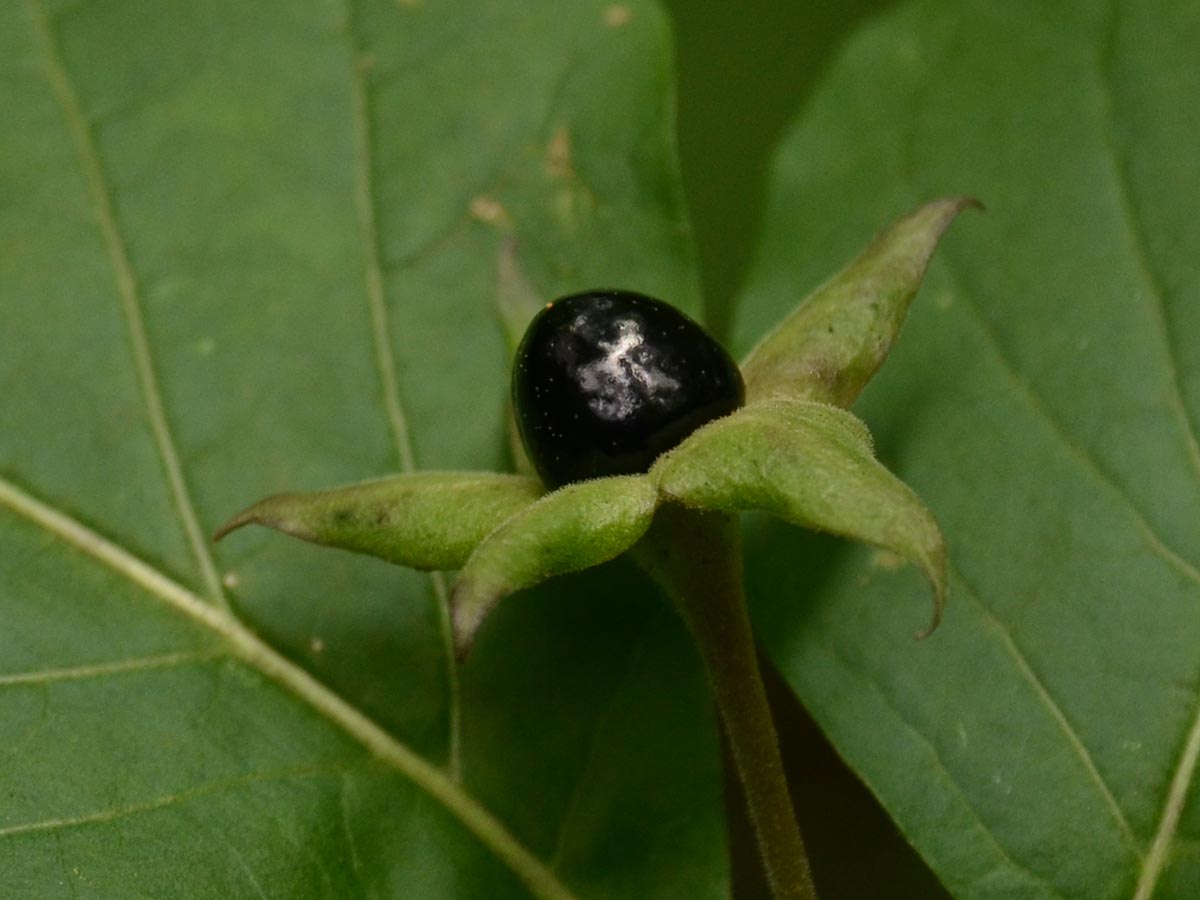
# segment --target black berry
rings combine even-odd
[[[739,369],[722,347],[699,325],[666,303],[629,291],[595,290],[568,296],[547,305],[533,319],[516,353],[511,391],[518,425],[528,456],[549,488],[589,478],[645,472],[659,455],[675,446],[698,427],[735,410],[744,402],[744,386]]]

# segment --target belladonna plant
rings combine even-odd
[[[596,566],[628,551],[673,603],[688,626],[704,664],[746,800],[765,871],[776,900],[815,897],[804,847],[795,820],[758,664],[743,590],[738,511],[763,510],[789,522],[880,546],[919,567],[932,586],[933,614],[922,636],[937,627],[947,592],[947,553],[939,526],[919,498],[876,459],[867,426],[847,410],[886,358],[938,242],[956,215],[976,201],[956,196],[927,204],[881,232],[857,258],[809,296],[754,347],[738,368],[700,327],[665,304],[625,291],[593,291],[538,308],[511,264],[501,274],[501,309],[514,353],[514,454],[526,474],[419,472],[319,491],[270,496],[238,514],[217,532],[218,538],[249,523],[265,525],[306,540],[373,555],[403,566],[426,570],[460,570],[448,600],[455,648],[463,660],[489,612],[505,597],[554,576]]]

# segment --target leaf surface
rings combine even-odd
[[[755,521],[747,561],[760,631],[797,694],[956,896],[1190,898],[1200,890],[1200,571],[1200,343],[1200,233],[1190,198],[1200,195],[1200,173],[1192,147],[1200,130],[1200,64],[1191,49],[1200,38],[1200,8],[1175,2],[947,3],[907,2],[856,35],[780,151],[759,256],[738,314],[739,345],[744,349],[896,212],[935,196],[962,191],[983,199],[988,212],[961,221],[945,240],[892,355],[855,408],[875,433],[879,456],[932,507],[947,538],[952,574],[944,626],[923,644],[906,639],[923,587],[873,552],[838,547],[777,525]]]
[[[621,283],[698,308],[670,132],[669,38],[657,7],[635,1],[615,23],[603,3],[582,2],[566,16],[558,3],[78,3],[26,0],[0,7],[0,185],[0,603],[0,877],[6,897],[165,896],[181,897],[682,898],[723,896],[727,885],[716,739],[701,677],[677,626],[645,585],[617,566],[615,599],[594,576],[535,593],[500,614],[465,670],[451,666],[443,582],[374,561],[244,530],[214,548],[205,537],[230,514],[268,492],[310,490],[419,468],[502,470],[507,361],[494,298],[501,247],[512,246],[530,285],[550,296],[593,284]]]

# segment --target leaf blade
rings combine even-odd
[[[369,1],[343,5],[266,3],[174,7],[153,18],[128,3],[50,9],[51,24],[98,150],[144,305],[146,333],[179,454],[203,526],[265,491],[350,482],[397,468],[394,417],[387,416],[365,281],[369,269],[355,197],[354,89],[360,80],[367,93],[379,262],[401,406],[417,462],[463,468],[500,468],[504,356],[494,309],[494,263],[505,229],[472,216],[473,187],[508,208],[539,290],[609,273],[695,309],[697,298],[666,116],[671,104],[664,21],[654,5],[635,2],[621,28],[606,27],[600,2],[566,18],[555,5],[423,8]],[[36,60],[22,4],[7,5],[0,33],[14,86],[4,105],[24,126],[3,131],[0,160],[20,202],[0,208],[0,228],[22,250],[0,259],[2,474],[191,590],[200,577],[178,528],[130,361],[111,269],[60,117]],[[193,805],[79,826],[55,848],[55,836],[15,835],[35,897],[62,890],[62,859],[119,894],[137,877],[147,893],[253,894],[253,881],[293,894],[529,897],[529,891],[436,802],[337,741],[334,761],[354,759],[350,773],[259,792],[241,786]],[[433,765],[448,757],[449,690],[429,580],[394,568],[249,535],[217,552],[217,573],[248,628]],[[46,697],[64,725],[85,708],[108,712],[88,719],[52,772],[39,743],[37,691],[0,691],[7,737],[26,742],[28,808],[50,810],[62,770],[73,773],[102,810],[104,786],[136,808],[221,775],[260,715],[284,746],[319,748],[326,726],[261,682],[233,691],[254,674],[237,665],[224,682],[195,670],[184,691],[124,707],[116,679],[81,704],[59,705],[61,687]],[[666,897],[719,896],[726,874],[705,705],[691,697],[670,721],[697,746],[685,775],[660,765],[667,734],[642,735],[642,765],[615,765],[602,752],[581,797],[562,877],[581,893]],[[193,651],[188,639],[165,627],[121,578],[106,573],[63,584],[77,553],[4,512],[0,522],[0,604],[5,614],[4,657],[19,675]],[[528,774],[481,763],[512,740],[511,728],[481,729],[479,699],[463,700],[464,727],[478,742],[463,748],[471,789],[535,856],[539,830],[522,817]],[[531,704],[526,721],[565,737],[530,745],[528,758],[554,795],[573,788],[595,706]],[[612,819],[614,833],[662,848],[687,875],[677,881],[636,862],[620,873],[599,863]],[[554,198],[586,196],[581,184],[547,178],[543,151],[561,124],[569,127],[574,169],[599,202],[565,221]],[[155,753],[137,708],[152,718],[174,695],[191,724],[166,736],[170,754]],[[649,823],[626,812],[647,771],[669,786],[661,818]],[[645,696],[635,684],[613,692],[610,721],[631,721]],[[566,677],[542,680],[565,694],[609,690],[609,681]],[[188,846],[174,878],[162,855],[134,853],[154,842]],[[519,664],[493,658],[481,676],[499,681]],[[536,638],[564,625],[533,618],[526,632]],[[356,73],[347,10],[367,69]],[[691,841],[683,843],[662,823],[683,820]],[[178,775],[157,787],[134,776]],[[270,772],[270,753],[249,761]],[[196,818],[212,826],[196,841]]]
[[[743,342],[779,311],[782,284],[820,275],[810,264],[782,258],[794,209],[829,210],[867,223],[953,184],[988,198],[989,214],[949,238],[932,265],[927,288],[933,303],[915,305],[904,339],[859,406],[880,442],[882,456],[932,505],[948,534],[956,595],[980,600],[950,606],[933,657],[876,642],[863,624],[892,614],[870,609],[884,594],[869,556],[840,554],[803,637],[783,616],[776,593],[816,589],[799,578],[755,587],[777,658],[806,700],[819,696],[820,720],[954,894],[989,889],[987,868],[1038,878],[1042,895],[1130,897],[1142,878],[1166,896],[1186,896],[1195,863],[1184,851],[1155,868],[1142,860],[1162,826],[1166,795],[1194,723],[1195,664],[1183,647],[1197,638],[1194,468],[1162,338],[1180,335],[1193,256],[1156,257],[1181,290],[1158,312],[1142,278],[1114,177],[1110,127],[1131,157],[1170,156],[1178,120],[1155,127],[1129,105],[1109,122],[1095,64],[1118,45],[1115,97],[1162,77],[1159,59],[1177,63],[1166,83],[1190,67],[1178,53],[1196,27],[1195,15],[1139,3],[1079,4],[1016,25],[979,8],[969,13],[935,3],[909,5],[860,33],[783,151],[761,261],[743,306]],[[1151,234],[1159,246],[1191,246],[1192,231],[1150,168],[1140,175],[1157,200]],[[924,743],[950,775],[934,791],[907,787],[908,764]],[[977,844],[940,827],[927,809],[951,803],[976,811]],[[814,550],[767,530],[750,558],[762,566],[783,552],[809,558]],[[846,221],[834,228],[810,226],[808,239],[834,256],[855,246]],[[891,710],[885,736],[869,728],[863,711],[882,694]],[[1052,96],[1041,95],[1048,76],[1059,86]],[[979,683],[951,682],[966,671]]]
[[[526,884],[532,895],[547,900],[574,900],[573,895],[494,818],[457,784],[308,673],[285,658],[224,611],[216,609],[116,545],[32,497],[5,485],[0,497],[6,506],[144,588],[150,595],[222,640],[231,655],[307,705],[384,763],[398,771],[440,803],[497,856]],[[94,813],[88,816],[8,826],[0,830],[0,839],[84,824],[102,823],[176,802],[173,796],[162,800],[137,804],[124,811]],[[114,674],[111,666],[104,673],[88,672],[88,679]],[[176,703],[175,697],[155,697],[156,702]],[[116,670],[123,674],[140,670],[126,666]],[[206,792],[193,789],[187,795]]]

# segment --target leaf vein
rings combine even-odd
[[[86,680],[136,672],[175,668],[216,660],[225,657],[225,652],[215,651],[185,651],[142,657],[27,672],[0,674],[0,687],[56,683],[56,682]]]
[[[1158,534],[1128,491],[1086,450],[1075,442],[1065,427],[1049,410],[1009,357],[970,291],[960,290],[967,302],[967,308],[1004,374],[1038,416],[1043,419],[1074,460],[1114,494],[1127,508],[1135,524],[1152,551],[1195,584],[1200,585],[1200,569],[1167,544]],[[923,95],[928,92],[932,80],[926,79],[911,100],[912,114],[906,118],[910,125],[905,134],[904,155],[907,161],[904,174],[910,185],[920,193],[919,168],[915,165],[917,132]],[[939,254],[951,279],[961,285],[965,282],[960,267],[955,265],[951,248],[944,245]],[[1168,361],[1176,405],[1180,402],[1179,383],[1172,356],[1168,352]],[[1194,465],[1200,461],[1194,430],[1189,430],[1190,450]],[[1160,329],[1165,328],[1160,293],[1158,314]],[[961,26],[962,18],[955,20]]]
[[[1200,478],[1200,442],[1195,421],[1185,401],[1177,360],[1177,354],[1168,320],[1165,282],[1152,265],[1142,218],[1135,198],[1129,164],[1118,148],[1114,134],[1116,111],[1114,80],[1112,69],[1119,26],[1119,3],[1111,5],[1106,38],[1101,50],[1098,69],[1102,105],[1104,146],[1113,176],[1113,185],[1122,214],[1130,250],[1147,290],[1142,294],[1148,301],[1162,351],[1169,384],[1168,403],[1183,431],[1193,472]],[[1173,845],[1184,805],[1200,759],[1200,710],[1198,706],[1165,797],[1158,827],[1142,865],[1133,900],[1148,900],[1153,896]]]
[[[235,844],[224,834],[219,830],[215,833],[219,841],[226,847],[237,863],[238,867],[242,870],[251,886],[260,900],[270,900],[250,865]]]
[[[1169,386],[1168,403],[1183,432],[1190,462],[1195,475],[1200,481],[1200,440],[1197,435],[1197,426],[1186,404],[1178,369],[1177,354],[1168,320],[1165,282],[1152,265],[1142,218],[1134,195],[1133,184],[1128,161],[1119,150],[1114,134],[1114,124],[1116,119],[1114,78],[1112,68],[1119,25],[1119,2],[1111,6],[1106,39],[1101,50],[1098,69],[1103,123],[1102,131],[1104,147],[1113,177],[1113,186],[1122,216],[1130,251],[1147,290],[1142,294],[1147,298],[1162,353]]]
[[[399,772],[445,808],[518,877],[538,900],[576,900],[575,896],[509,830],[458,783],[422,757],[304,669],[282,655],[231,614],[203,601],[200,597],[126,550],[74,519],[0,478],[0,503],[131,581],[187,618],[223,639],[235,656],[346,732],[386,765]]]
[[[1000,343],[969,290],[960,290],[970,314],[992,355],[1006,377],[1032,410],[1042,419],[1061,443],[1071,458],[1120,501],[1151,551],[1196,585],[1200,585],[1200,570],[1169,545],[1155,530],[1129,492],[1086,450],[1077,444],[1058,419],[1051,413],[1031,386],[1019,373]],[[951,268],[952,257],[949,252],[943,252],[942,258],[947,264],[947,269]]]
[[[192,553],[200,569],[205,589],[214,603],[228,611],[229,605],[198,519],[167,417],[143,315],[139,284],[117,218],[108,181],[96,147],[92,131],[55,39],[51,22],[40,0],[26,0],[27,13],[43,58],[45,73],[69,131],[96,218],[113,270],[134,364],[150,424],[176,509]]]
[[[1093,758],[1063,710],[1050,693],[1015,640],[1008,626],[997,617],[983,600],[981,595],[957,568],[952,566],[951,571],[975,604],[985,624],[998,634],[1002,646],[1062,732],[1100,794],[1134,856],[1140,861],[1144,859],[1140,843],[1110,788],[1100,772]]]
[[[1024,873],[1033,880],[1045,886],[1053,897],[1062,898],[1062,893],[1042,876],[1016,861],[1000,843],[981,814],[976,809],[969,796],[946,765],[934,743],[912,723],[907,718],[891,695],[873,678],[861,672],[861,668],[848,659],[834,640],[826,644],[817,645],[822,652],[835,658],[841,666],[849,672],[859,675],[870,690],[875,693],[894,714],[898,723],[914,737],[926,750],[933,768],[944,778],[950,789],[961,801],[965,809],[978,825],[980,834],[994,849],[1000,858],[1016,871]],[[861,777],[862,771],[856,768]]]
[[[1142,867],[1133,900],[1149,900],[1155,892],[1159,878],[1168,861],[1168,856],[1176,838],[1176,834],[1183,810],[1200,757],[1200,704],[1199,704],[1175,769],[1164,803],[1158,827]]]
[[[355,201],[364,251],[366,294],[369,309],[374,356],[395,452],[403,472],[413,472],[416,466],[412,440],[400,392],[397,365],[390,338],[390,325],[381,259],[380,240],[374,198],[370,95],[363,71],[365,63],[354,35],[353,0],[345,0],[344,34],[348,49],[353,107],[352,111],[355,146]],[[441,572],[432,572],[429,576],[437,609],[448,695],[448,769],[453,780],[461,778],[461,692],[446,583]]]
[[[56,832],[66,829],[104,823],[161,810],[207,796],[264,782],[314,778],[340,771],[340,767],[313,767],[309,766],[258,772],[196,786],[123,807],[115,807],[71,817],[52,818],[0,827],[0,839],[40,832]]]

